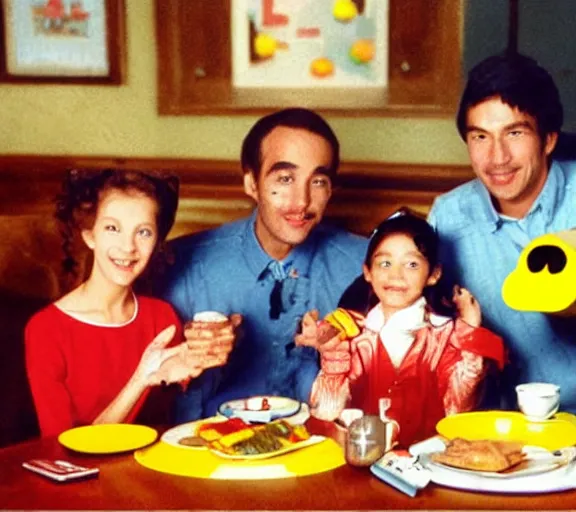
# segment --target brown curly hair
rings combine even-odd
[[[83,169],[75,169],[69,170],[63,183],[61,193],[57,196],[55,216],[59,222],[64,254],[63,267],[65,273],[76,274],[78,264],[74,257],[77,238],[82,231],[93,227],[100,202],[106,193],[112,190],[140,193],[152,199],[157,205],[158,240],[155,253],[157,254],[163,247],[164,242],[174,222],[178,204],[179,181],[177,176],[159,171],[147,171],[125,170],[108,168],[103,170]]]

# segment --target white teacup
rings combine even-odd
[[[534,382],[532,383],[527,383],[516,386],[516,390],[519,408],[524,415],[530,420],[537,421],[542,421],[548,419],[558,411],[560,402],[560,387],[551,383]]]
[[[193,321],[199,322],[214,323],[223,323],[228,321],[228,317],[220,312],[214,311],[204,311],[196,313],[193,317]]]

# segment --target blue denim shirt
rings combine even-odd
[[[315,349],[294,346],[294,337],[300,327],[301,319],[306,311],[317,308],[322,316],[336,307],[344,290],[360,272],[367,245],[366,239],[326,225],[317,226],[302,244],[294,248],[284,261],[290,268],[282,289],[282,302],[285,310],[278,319],[270,319],[270,296],[274,283],[274,276],[269,267],[272,258],[261,248],[254,231],[255,212],[251,217],[200,233],[176,239],[172,244],[175,255],[175,262],[163,284],[160,295],[174,306],[182,321],[190,320],[197,311],[214,310],[227,314],[238,313],[243,315],[242,327],[229,361],[224,367],[207,370],[201,376],[190,383],[188,390],[177,399],[176,421],[183,422],[213,415],[221,403],[227,400],[262,394],[287,396],[303,401],[308,400],[312,384],[318,372],[318,359]]]
[[[505,278],[515,267],[522,249],[533,239],[546,233],[565,230],[576,226],[576,162],[554,162],[551,166],[545,186],[525,217],[517,220],[502,217],[495,210],[487,190],[478,179],[470,182],[436,198],[430,213],[429,222],[436,227],[441,239],[441,261],[446,275],[472,292],[481,304],[484,325],[503,337],[509,351],[510,363],[503,376],[502,397],[498,397],[499,406],[516,409],[515,384],[531,381],[542,381],[555,383],[561,386],[561,408],[576,413],[576,319],[564,318],[545,314],[512,310],[503,302],[501,290]],[[576,286],[575,282],[565,286]]]

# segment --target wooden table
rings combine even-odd
[[[54,509],[67,510],[124,509],[285,510],[347,510],[384,509],[531,510],[576,509],[576,491],[536,495],[503,495],[458,491],[431,484],[414,498],[410,498],[374,477],[366,468],[359,469],[346,465],[328,472],[311,476],[285,479],[253,481],[230,481],[190,478],[165,474],[148,469],[137,463],[132,453],[98,456],[78,454],[61,447],[55,438],[33,440],[0,449],[0,509]],[[76,463],[100,467],[100,474],[98,478],[72,483],[56,483],[23,469],[22,462],[33,458],[62,458]],[[309,424],[310,430],[330,434],[331,425],[313,419]]]

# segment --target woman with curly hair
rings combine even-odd
[[[27,372],[42,436],[56,435],[72,427],[95,423],[113,423],[133,421],[146,399],[150,387],[161,383],[182,382],[198,375],[202,370],[181,341],[181,328],[178,318],[169,304],[160,300],[135,294],[132,286],[158,252],[173,224],[178,202],[178,182],[175,177],[132,171],[108,169],[100,171],[69,171],[61,194],[58,199],[56,215],[61,224],[66,256],[64,266],[70,272],[77,267],[72,255],[75,239],[79,238],[94,253],[90,276],[73,290],[34,315],[27,324],[25,338]],[[172,340],[178,342],[175,346],[167,347]]]

